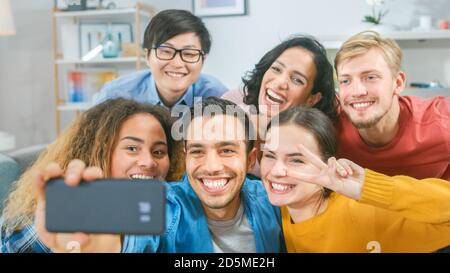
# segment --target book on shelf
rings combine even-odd
[[[67,90],[66,99],[67,103],[83,103],[92,102],[95,94],[99,92],[105,83],[114,79],[117,78],[117,72],[114,70],[72,70],[67,72]]]

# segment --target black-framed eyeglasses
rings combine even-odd
[[[154,49],[156,53],[156,57],[161,60],[170,60],[174,59],[177,53],[180,53],[180,56],[183,61],[187,63],[196,63],[200,60],[201,56],[203,59],[204,53],[202,50],[194,49],[176,49],[172,47],[168,46],[161,45],[161,46],[151,48]]]

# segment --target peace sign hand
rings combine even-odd
[[[333,157],[329,158],[327,164],[322,161],[318,156],[314,154],[302,144],[298,144],[298,149],[303,155],[315,168],[315,173],[307,173],[296,170],[289,170],[287,175],[296,178],[304,182],[310,183],[322,186],[353,199],[360,200],[362,188],[364,182],[365,172],[363,168],[349,160],[345,159],[341,159],[337,160]]]

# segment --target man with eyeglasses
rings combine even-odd
[[[206,57],[210,50],[211,44],[210,34],[201,20],[188,11],[171,9],[159,12],[150,22],[145,31],[143,44],[147,63],[150,69],[123,76],[104,85],[95,101],[95,105],[108,99],[122,97],[139,101],[163,106],[170,109],[177,105],[184,105],[190,107],[199,99],[213,96],[220,97],[227,89],[219,80],[211,76],[200,73]]]

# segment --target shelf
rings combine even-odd
[[[83,111],[88,109],[94,105],[90,102],[85,103],[79,102],[81,103],[67,103],[60,105],[57,106],[57,110],[60,111]]]
[[[431,41],[446,41],[450,42],[450,30],[430,30],[428,31],[399,31],[386,33],[382,33],[383,37],[390,38],[395,40],[399,42],[412,42]],[[346,35],[319,35],[315,37],[328,49],[338,49],[346,39],[350,38],[351,34]]]
[[[74,11],[58,12],[54,12],[53,15],[58,18],[68,18],[79,17],[77,18],[85,17],[100,18],[105,17],[125,15],[135,15],[137,10],[135,9],[137,8],[121,8],[119,9],[114,9],[96,10]],[[142,16],[149,17],[149,18],[153,15],[149,12],[141,9],[140,11],[140,15]]]
[[[450,30],[432,30],[428,31],[406,31],[396,32],[385,34],[386,37],[392,38],[396,40],[415,40],[419,41],[421,40],[450,39]]]
[[[450,88],[415,88],[407,87],[399,94],[404,95],[410,95],[424,97],[429,97],[442,96],[449,97],[450,99]]]
[[[65,11],[54,9],[51,14],[53,59],[54,71],[54,92],[56,104],[54,103],[56,128],[57,135],[61,132],[63,120],[62,115],[68,112],[74,112],[78,114],[92,107],[93,102],[70,102],[66,99],[72,98],[68,92],[70,85],[77,81],[77,78],[68,78],[68,70],[73,69],[87,72],[104,70],[113,71],[117,74],[121,71],[129,72],[130,68],[134,68],[138,71],[145,66],[146,59],[141,49],[143,29],[144,25],[157,13],[153,6],[133,0],[133,6],[110,9],[94,9],[78,11]],[[128,33],[128,24],[132,33],[123,37],[126,42],[134,45],[129,48],[124,47],[118,58],[104,58],[97,45],[102,43],[103,39],[99,38],[92,44],[95,50],[84,52],[82,45],[87,48],[82,39],[87,38],[82,32],[81,25],[90,23],[106,25],[110,23],[126,24]],[[89,95],[87,89],[98,91],[99,86],[92,87],[88,85],[103,85],[110,77],[100,77],[91,83],[83,84],[84,91]],[[107,29],[102,27],[93,31],[106,34]],[[117,29],[117,32],[124,31],[124,30]],[[122,54],[129,57],[121,57]]]
[[[66,60],[60,59],[56,60],[56,64],[95,64],[116,63],[136,63],[138,59],[137,57],[117,57],[119,58],[101,59],[96,59],[88,61],[78,60]],[[146,61],[144,57],[141,57],[140,60],[141,63],[145,63]]]

